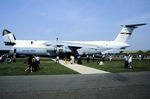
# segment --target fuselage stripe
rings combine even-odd
[[[131,35],[131,33],[126,33],[123,32],[119,34],[127,34]]]

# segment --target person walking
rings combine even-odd
[[[28,64],[28,66],[25,70],[25,71],[29,71],[32,72],[32,67],[33,69],[32,64],[33,66],[32,61],[32,56],[29,56],[27,60]]]
[[[73,56],[71,54],[70,59],[70,63],[73,64]]]
[[[95,60],[95,55],[93,53],[92,58],[93,63]]]
[[[56,56],[56,63],[60,64],[59,63],[59,56]]]
[[[132,56],[130,54],[128,57],[128,68],[130,69],[134,68],[132,66]]]
[[[128,58],[127,53],[124,57],[124,68],[128,68]]]
[[[82,64],[81,57],[82,56],[78,56],[77,59],[77,64]]]
[[[141,62],[142,58],[142,55],[139,55],[139,59]]]
[[[40,67],[39,68],[40,62],[40,57],[36,55],[35,58],[36,63],[37,67],[36,65],[37,69],[36,67],[37,71]]]
[[[67,57],[65,55],[64,60],[64,64],[67,64]]]
[[[1,64],[2,57],[1,55],[0,58],[0,62]]]
[[[112,55],[109,55],[109,60],[111,63],[112,59]]]
[[[36,56],[33,56],[32,59],[32,67],[33,71],[37,71],[37,67]]]
[[[86,57],[87,61],[87,63],[89,63],[89,59],[90,61],[88,54]]]

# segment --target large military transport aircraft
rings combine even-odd
[[[110,52],[117,49],[124,49],[130,46],[127,42],[132,34],[133,30],[139,26],[146,25],[145,23],[143,24],[139,24],[125,25],[121,25],[122,27],[121,31],[118,35],[114,41],[56,41],[48,41],[30,40],[16,40],[16,39],[13,33],[6,29],[4,29],[2,34],[4,41],[5,45],[8,46],[12,46],[10,52],[10,54],[15,55],[13,54],[22,55],[34,55],[51,56],[55,56],[61,54],[70,53],[76,55],[93,54],[97,54],[101,53]]]

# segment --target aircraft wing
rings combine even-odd
[[[68,46],[70,48],[75,49],[79,49],[84,47],[85,48],[97,49],[100,48],[96,45],[85,44],[72,42],[63,42],[63,44],[61,45]]]
[[[53,42],[49,41],[51,42],[46,42],[45,45],[48,46],[62,47],[68,47],[70,50],[75,51],[78,49],[80,49],[84,47],[85,48],[98,49],[99,47],[95,45],[84,44],[72,42]]]

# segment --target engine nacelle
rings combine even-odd
[[[72,50],[66,46],[62,46],[60,47],[56,47],[56,52],[57,54],[62,53],[72,53]]]

